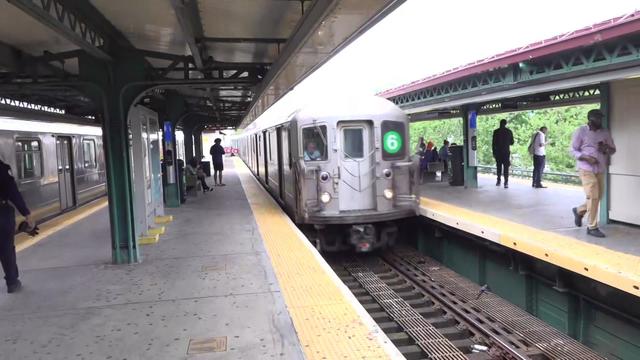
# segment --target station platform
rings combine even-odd
[[[547,189],[535,189],[531,187],[530,180],[510,178],[510,189],[495,186],[495,176],[478,175],[479,186],[475,189],[451,186],[446,182],[428,182],[421,185],[421,214],[433,220],[500,244],[518,251],[596,280],[640,297],[640,228],[616,223],[601,225],[601,229],[607,234],[607,238],[597,238],[586,235],[586,227],[578,228],[573,224],[572,208],[584,202],[584,193],[581,187],[548,183]]]
[[[17,294],[0,294],[0,318],[4,325],[0,327],[0,357],[9,359],[315,359],[363,358],[377,359],[398,357],[399,353],[329,267],[270,197],[261,189],[243,164],[226,161],[225,187],[214,187],[213,192],[190,198],[181,208],[165,210],[174,218],[157,244],[142,246],[142,263],[133,265],[111,265],[108,211],[105,206],[99,206],[75,223],[63,225],[36,243],[23,245],[17,256],[24,288]]]

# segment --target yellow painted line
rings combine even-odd
[[[499,243],[502,245],[614,287],[640,297],[640,257],[619,252],[562,235],[524,225],[493,216],[423,197],[421,201],[421,211],[423,215],[464,230],[468,228],[477,235]]]
[[[173,221],[173,216],[171,215],[166,215],[164,216],[156,216],[154,220],[156,224],[165,224],[169,223]]]
[[[147,232],[147,234],[150,235],[163,235],[165,232],[165,226],[158,226],[160,227],[150,228]]]
[[[95,201],[63,214],[47,222],[37,225],[40,229],[39,234],[34,237],[32,237],[24,233],[17,234],[15,240],[16,251],[21,251],[31,246],[36,244],[52,234],[85,218],[108,205],[106,197]]]
[[[141,245],[146,245],[155,244],[159,242],[159,234],[154,234],[156,235],[151,235],[143,236],[138,239],[138,244]]]
[[[307,359],[375,359],[402,358],[402,356],[335,274],[313,247],[275,202],[256,181],[242,162],[236,158],[234,162],[266,248],[288,309],[304,352]]]

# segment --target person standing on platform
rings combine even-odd
[[[448,140],[444,140],[443,145],[440,149],[439,154],[439,158],[443,163],[443,167],[444,173],[448,173],[449,150],[449,142]]]
[[[210,149],[210,154],[211,154],[214,171],[213,180],[214,178],[214,186],[223,186],[227,185],[222,182],[222,172],[224,167],[223,164],[223,156],[225,152],[224,148],[220,145],[221,141],[220,137],[214,140],[214,145]]]
[[[587,234],[596,237],[602,238],[606,235],[599,230],[597,221],[598,217],[599,203],[604,191],[605,174],[608,164],[609,157],[617,151],[609,130],[601,128],[604,115],[598,108],[589,111],[587,115],[588,123],[580,127],[574,132],[570,151],[576,159],[578,172],[586,195],[586,202],[572,209],[575,225],[581,227],[584,214],[588,214],[588,221]]]
[[[25,202],[19,191],[12,175],[10,166],[0,160],[0,261],[4,271],[7,288],[7,293],[14,293],[20,290],[22,285],[18,278],[19,274],[16,259],[16,253],[14,241],[16,227],[14,206],[25,218],[28,229],[35,229],[35,223]]]
[[[533,174],[532,187],[537,188],[547,188],[541,182],[542,177],[544,170],[546,162],[546,146],[548,142],[546,136],[548,131],[546,126],[543,126],[535,133],[531,145],[530,151],[533,152]]]
[[[504,175],[504,188],[508,188],[508,183],[510,160],[510,146],[514,144],[514,138],[511,130],[506,127],[507,123],[507,119],[502,119],[500,122],[500,127],[493,132],[492,147],[492,152],[496,161],[497,173],[497,179],[496,186],[501,186],[501,176]]]

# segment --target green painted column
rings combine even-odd
[[[606,166],[604,180],[604,192],[601,196],[599,219],[599,224],[607,224],[609,221],[609,205],[610,201],[609,180],[609,168]],[[604,114],[603,127],[608,129],[610,126],[610,87],[609,83],[602,83],[600,86],[600,109]]]
[[[172,163],[174,164],[173,171],[175,182],[170,184],[165,184],[163,190],[164,192],[165,206],[171,208],[175,208],[179,207],[181,203],[179,187],[176,157],[175,127],[182,115],[186,110],[183,97],[173,91],[167,91],[166,101],[165,118],[163,122],[171,122],[172,126],[172,140],[170,144],[165,143],[165,156],[167,156],[167,147],[170,147],[172,152]]]
[[[199,126],[194,130],[193,134],[194,140],[195,153],[195,157],[199,160],[201,160],[203,155],[204,155],[203,151],[202,134],[202,130],[200,126]]]
[[[112,246],[112,261],[117,264],[135,263],[139,261],[139,253],[134,231],[134,217],[131,174],[131,166],[129,154],[129,135],[127,123],[127,113],[133,100],[141,88],[129,88],[130,91],[123,91],[128,83],[144,80],[145,71],[143,58],[127,50],[114,48],[112,54],[113,62],[106,63],[87,55],[82,55],[78,58],[80,79],[95,84],[102,92],[102,96],[97,100],[103,107],[103,141],[106,164]]]
[[[465,188],[478,188],[477,171],[477,167],[473,166],[469,166],[469,152],[471,148],[471,144],[469,142],[469,128],[470,124],[469,117],[469,111],[470,109],[466,107],[462,109],[463,123],[463,144],[464,166],[464,178]]]

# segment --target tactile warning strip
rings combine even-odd
[[[439,222],[474,234],[526,254],[601,282],[640,297],[640,257],[611,250],[603,247],[551,232],[542,230],[460,207],[423,197],[421,201],[421,213],[425,216]]]
[[[387,337],[355,300],[349,300],[348,295],[352,296],[337,277],[300,232],[274,201],[259,185],[242,162],[236,158],[235,167],[240,178],[269,256],[286,304],[307,359],[376,359],[403,358]]]

